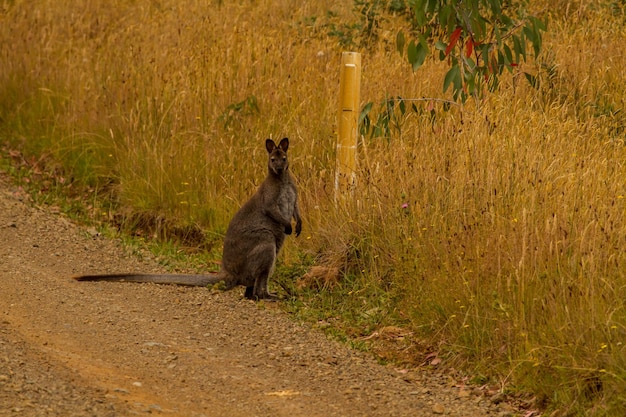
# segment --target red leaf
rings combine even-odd
[[[474,42],[472,39],[471,39],[469,39],[465,46],[466,46],[466,57],[470,58],[473,52]]]
[[[459,26],[454,30],[450,36],[450,41],[447,47],[446,46],[445,54],[446,56],[450,54],[451,50],[453,49],[457,42],[460,37],[462,30],[463,29]]]

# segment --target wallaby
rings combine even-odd
[[[277,146],[272,139],[266,139],[266,147],[268,154],[268,175],[255,193],[236,213],[229,224],[224,241],[221,267],[219,273],[205,274],[145,274],[125,273],[98,275],[85,275],[74,277],[78,281],[96,281],[100,280],[111,281],[146,282],[195,286],[206,286],[223,282],[226,289],[231,289],[238,285],[246,286],[245,297],[251,299],[275,299],[276,295],[269,293],[267,286],[269,277],[273,272],[277,256],[284,242],[285,236],[292,234],[291,218],[295,219],[295,235],[300,236],[302,225],[297,198],[297,188],[288,168],[289,164],[287,154],[289,139],[284,137]]]

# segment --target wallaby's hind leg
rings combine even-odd
[[[276,256],[276,247],[272,244],[268,244],[256,248],[252,257],[255,261],[251,271],[253,277],[255,277],[254,285],[246,287],[246,290],[244,296],[249,299],[258,300],[262,299],[267,300],[275,300],[279,298],[268,291],[268,279],[273,274]]]
[[[278,300],[278,296],[274,294],[269,292],[267,285],[269,276],[271,276],[273,271],[273,267],[269,271],[265,272],[261,272],[256,278],[254,286],[250,286],[246,288],[244,295],[245,298],[253,300]]]
[[[247,287],[244,293],[244,297],[251,300],[262,300],[260,299],[269,300],[277,300],[279,297],[274,294],[269,292],[267,289],[258,291],[255,294],[255,289],[256,285]],[[267,278],[265,281],[267,282]]]
[[[274,294],[269,292],[267,285],[269,276],[271,276],[273,271],[273,267],[268,273],[263,273],[259,276],[255,282],[254,288],[253,290],[252,299],[259,300],[278,300],[278,296]]]
[[[248,299],[255,299],[254,296],[254,286],[247,286],[245,290],[244,297]]]

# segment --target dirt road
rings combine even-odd
[[[446,375],[432,375],[426,370],[401,370],[377,364],[371,357],[329,340],[320,332],[292,321],[275,306],[243,300],[241,289],[215,294],[206,289],[143,284],[74,282],[70,277],[77,273],[115,271],[160,271],[158,264],[128,255],[117,243],[86,232],[52,210],[31,206],[25,194],[0,176],[0,416],[119,416],[153,414],[168,416],[419,416],[441,415],[460,416],[514,416],[513,407],[503,403],[497,404],[475,390],[458,386]]]

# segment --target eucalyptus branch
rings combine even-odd
[[[444,103],[452,105],[459,107],[461,107],[461,105],[457,102],[449,100],[437,98],[422,97],[424,98],[390,98],[385,100],[385,102],[395,101],[418,102],[422,101],[429,102],[435,102]]]

